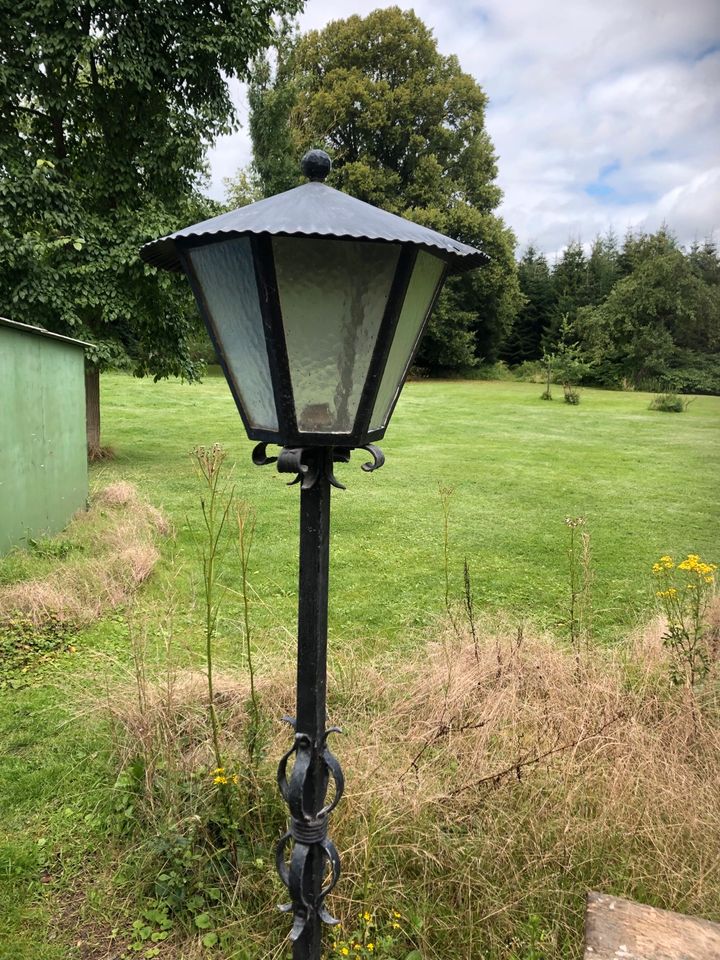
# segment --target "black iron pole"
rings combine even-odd
[[[290,938],[293,943],[293,960],[322,960],[322,924],[334,925],[340,922],[330,915],[324,904],[341,875],[340,857],[328,833],[329,817],[344,793],[343,771],[327,745],[328,734],[340,732],[336,726],[326,730],[327,640],[329,568],[330,499],[331,487],[344,488],[333,475],[333,463],[350,461],[350,447],[283,448],[277,457],[267,457],[267,444],[262,442],[253,450],[253,462],[259,466],[277,462],[278,472],[296,474],[293,484],[300,483],[300,531],[297,674],[297,709],[295,718],[285,717],[295,730],[294,742],[279,762],[277,778],[280,791],[290,810],[289,827],[277,845],[276,862],[279,875],[291,894],[291,902],[280,907],[294,916]],[[373,458],[361,467],[369,473],[384,465],[382,450],[370,444],[361,447]],[[330,779],[334,784],[331,800],[327,798]]]
[[[322,951],[322,923],[337,924],[323,904],[340,877],[340,860],[336,849],[328,836],[328,823],[330,814],[342,796],[344,780],[340,765],[328,748],[327,736],[338,729],[326,730],[326,686],[330,503],[330,487],[337,484],[332,473],[333,459],[348,459],[347,452],[341,454],[331,448],[284,448],[277,459],[280,472],[294,472],[301,486],[297,677],[297,710],[295,718],[288,718],[295,730],[294,743],[279,763],[278,784],[290,811],[289,828],[278,844],[276,857],[278,870],[291,895],[291,902],[280,909],[292,913],[294,922],[290,935],[293,945],[293,960],[320,960]],[[254,461],[260,464],[268,462],[263,444],[254,451]],[[330,777],[334,783],[334,794],[330,802],[326,800]]]
[[[304,786],[304,806],[307,814],[315,818],[324,805],[328,779],[323,753],[326,718],[328,596],[329,582],[330,483],[327,471],[322,464],[317,471],[316,480],[309,489],[300,489],[300,519],[296,734],[305,735],[312,744],[310,765]],[[300,937],[294,943],[292,960],[321,960],[321,920],[317,910],[313,910]],[[307,864],[303,879],[305,899],[310,903],[319,904],[326,862],[321,846],[316,843],[309,847]],[[316,456],[325,458],[332,453],[323,449],[317,451]]]

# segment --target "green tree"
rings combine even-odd
[[[259,179],[253,166],[239,169],[233,176],[223,179],[226,195],[226,206],[228,210],[233,210],[250,204],[259,200],[264,196]]]
[[[623,242],[618,258],[618,265],[621,277],[629,276],[646,262],[673,252],[679,249],[677,241],[667,226],[663,225],[659,230],[654,233],[628,231]]]
[[[262,196],[268,197],[294,187],[302,181],[298,163],[299,157],[289,119],[298,93],[292,71],[292,51],[298,39],[297,33],[290,24],[284,23],[279,30],[275,43],[274,68],[266,54],[259,56],[254,63],[248,93],[250,111],[249,126],[253,147],[253,161],[249,174],[258,187]]]
[[[574,339],[575,331],[567,316],[561,320],[557,347],[554,353],[545,357],[546,363],[550,363],[554,374],[563,387],[565,401],[572,404],[579,404],[579,393],[576,388],[583,380],[591,370],[592,362],[587,354],[583,351],[579,342]]]
[[[587,294],[588,302],[592,305],[597,305],[603,302],[610,293],[614,285],[620,276],[619,253],[617,241],[613,233],[609,232],[604,236],[597,236],[593,242],[590,255],[587,262]]]
[[[590,295],[587,258],[579,240],[571,240],[563,252],[552,273],[553,281],[554,302],[549,324],[544,334],[543,341],[546,348],[553,350],[560,340],[562,323],[566,320],[573,325],[578,309],[590,303]]]
[[[198,370],[188,354],[187,341],[195,320],[185,285],[165,272],[145,268],[136,254],[141,243],[208,213],[211,205],[197,194],[208,141],[231,127],[234,117],[226,76],[247,76],[247,62],[271,42],[273,14],[295,12],[298,0],[266,0],[250,4],[242,0],[199,5],[189,0],[92,0],[84,3],[67,0],[0,0],[0,311],[13,318],[90,341],[88,387],[89,447],[99,448],[99,370],[111,363],[124,363],[138,375],[197,377]]]
[[[715,287],[720,286],[720,260],[716,244],[712,238],[708,238],[701,244],[693,243],[688,253],[688,259],[694,274],[706,284]]]
[[[550,325],[554,301],[554,294],[552,278],[546,257],[531,245],[525,251],[518,265],[518,276],[520,289],[525,301],[516,316],[509,334],[502,346],[501,358],[511,364],[541,359],[542,353],[541,345],[543,333]]]
[[[432,367],[465,365],[481,358],[493,361],[521,302],[513,253],[514,237],[494,212],[502,196],[495,182],[497,161],[483,121],[487,98],[475,79],[462,71],[456,57],[441,56],[431,31],[414,13],[394,7],[330,23],[324,30],[311,32],[293,41],[286,33],[279,47],[273,69],[265,59],[258,67],[250,87],[251,122],[255,167],[266,196],[299,183],[298,158],[309,147],[326,148],[335,162],[328,183],[359,198],[483,248],[492,257],[492,263],[472,276],[450,280],[421,348],[419,362]]]
[[[708,357],[717,368],[720,345],[720,287],[708,284],[697,275],[690,258],[667,240],[667,233],[634,239],[632,246],[634,268],[632,273],[618,281],[605,301],[596,308],[589,307],[578,311],[575,327],[585,353],[593,359],[601,381],[608,384],[665,385],[683,388],[683,367],[706,366]],[[685,387],[691,388],[690,380],[685,376]]]

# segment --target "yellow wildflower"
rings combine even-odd
[[[213,780],[214,784],[226,784],[229,782],[228,781],[227,777],[220,775],[216,776],[215,776]]]
[[[401,919],[402,914],[396,911],[393,911],[393,917],[395,917],[397,919]]]
[[[374,943],[372,942],[368,942],[367,946],[367,950],[370,952],[373,952],[374,950]]]
[[[340,952],[341,952],[342,956],[349,956],[349,950],[347,947],[343,947]]]
[[[371,914],[367,911],[365,911],[362,915],[362,919],[367,923],[371,922],[372,919]]]

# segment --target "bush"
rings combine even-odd
[[[667,392],[656,396],[652,399],[649,405],[649,409],[665,412],[684,412],[687,408],[689,401],[672,392]]]
[[[687,351],[678,358],[680,362],[678,366],[669,370],[666,376],[666,389],[685,394],[701,394],[716,395],[720,394],[720,355],[705,355]]]
[[[517,367],[514,367],[512,371],[515,378],[520,381],[540,384],[546,382],[546,372],[545,365],[539,360],[534,361],[525,361]]]
[[[481,363],[475,366],[450,369],[446,368],[433,370],[430,376],[439,379],[456,380],[511,381],[515,379],[515,375],[503,360],[492,363]]]
[[[580,391],[571,386],[566,385],[564,388],[564,399],[566,403],[573,405],[578,405],[580,402]]]

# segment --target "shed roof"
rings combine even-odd
[[[23,324],[0,316],[0,326],[8,327],[23,333],[38,335],[50,339],[57,340],[80,347],[90,347],[94,345],[87,342],[72,338],[49,331],[44,328],[39,326]]]

